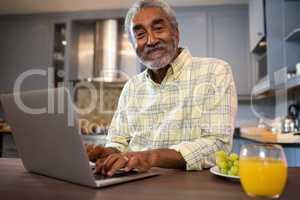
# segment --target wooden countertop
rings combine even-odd
[[[285,134],[275,133],[275,134],[270,131],[263,128],[251,127],[241,127],[240,130],[240,137],[258,142],[267,143],[287,144],[300,144],[300,136],[295,136],[292,134]]]
[[[96,199],[107,200],[148,200],[152,199],[159,200],[205,199],[210,200],[248,200],[262,199],[248,197],[243,191],[239,182],[221,178],[212,174],[208,170],[193,172],[189,172],[177,170],[171,170],[159,169],[162,175],[155,177],[121,184],[104,188],[98,189],[91,188],[70,183],[43,176],[28,173],[24,169],[20,159],[2,159],[0,161],[0,195],[1,199],[17,200],[21,199],[66,200],[92,200]],[[300,184],[300,168],[289,168],[288,181],[285,190],[280,199],[283,200],[287,199],[290,200],[298,199],[298,187]]]
[[[4,133],[5,134],[11,134],[11,128],[5,123],[1,122],[0,125],[0,134]]]
[[[11,134],[11,131],[9,130],[0,130],[0,134]]]

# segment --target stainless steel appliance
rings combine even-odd
[[[77,40],[77,52],[74,59],[75,60],[74,64],[78,66],[76,77],[72,77],[72,80],[78,81],[105,82],[126,82],[129,78],[129,77],[138,73],[138,64],[133,47],[129,41],[127,34],[124,30],[123,19],[105,19],[92,22],[78,22],[75,27]]]

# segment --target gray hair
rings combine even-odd
[[[125,31],[128,35],[131,42],[133,45],[133,36],[131,30],[131,26],[132,20],[137,13],[141,10],[145,8],[158,8],[165,12],[168,18],[173,29],[176,30],[178,27],[178,23],[177,23],[175,11],[164,1],[162,0],[140,0],[136,2],[132,5],[132,6],[127,13],[125,20]]]

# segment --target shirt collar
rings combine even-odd
[[[171,67],[169,68],[165,78],[164,78],[163,82],[164,82],[171,79],[171,80],[175,80],[181,73],[184,67],[187,63],[189,63],[192,58],[192,57],[188,49],[186,48],[182,48],[179,50],[181,50],[180,54],[170,63]],[[149,71],[148,67],[146,70],[146,77],[152,81]]]
[[[183,68],[192,58],[192,57],[188,49],[186,48],[181,48],[181,52],[180,53],[171,64],[172,74],[173,75],[177,77],[181,72]]]

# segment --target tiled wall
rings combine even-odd
[[[96,90],[97,95],[96,106],[90,113],[86,114],[79,114],[79,118],[83,118],[87,119],[92,122],[96,122],[100,124],[101,125],[108,126],[110,123],[114,113],[117,107],[119,97],[121,92],[124,85],[124,83],[111,83],[96,82],[92,83]],[[76,97],[76,104],[79,109],[86,108],[90,103],[91,101],[91,95],[89,91],[86,87],[78,87]]]

